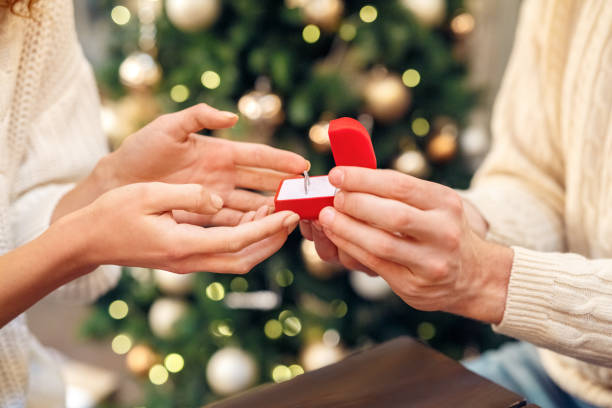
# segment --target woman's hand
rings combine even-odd
[[[339,167],[330,172],[330,182],[341,190],[335,197],[334,206],[325,208],[319,216],[319,221],[327,238],[337,247],[339,260],[346,257],[383,277],[400,297],[413,307],[423,310],[441,310],[492,323],[502,321],[508,282],[513,256],[511,249],[485,241],[476,234],[469,225],[461,198],[456,192],[449,188],[389,170],[375,170],[353,167]]]
[[[84,269],[103,264],[111,264],[150,267],[182,273],[201,271],[243,274],[277,251],[284,243],[289,233],[296,227],[299,217],[295,214],[287,211],[269,215],[271,207],[263,206],[256,212],[248,212],[242,216],[238,226],[205,228],[189,224],[179,224],[172,215],[170,211],[178,209],[198,214],[211,216],[219,212],[223,205],[223,200],[217,195],[196,184],[169,184],[156,182],[133,184],[118,188],[104,194],[91,204],[58,220],[50,229],[63,231],[61,235],[78,246]]]
[[[178,212],[175,215],[179,221],[203,225],[235,225],[244,213],[272,203],[272,199],[248,190],[267,192],[275,191],[282,178],[301,173],[309,168],[309,162],[297,154],[260,144],[236,142],[195,134],[202,129],[219,129],[233,126],[238,118],[235,114],[217,110],[205,104],[200,104],[181,111],[161,116],[126,139],[119,149],[102,160],[98,170],[109,187],[141,182],[156,181],[171,183],[192,183],[199,184],[220,195],[225,202],[224,209],[213,215]]]

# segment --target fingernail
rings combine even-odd
[[[335,197],[334,200],[334,207],[338,208],[342,208],[345,199],[344,194],[343,192],[338,192]]]
[[[217,209],[221,209],[223,206],[223,200],[219,195],[212,193],[211,195],[211,199],[213,206]]]
[[[330,171],[329,176],[329,180],[334,186],[339,187],[342,185],[344,178],[344,174],[342,170],[335,168]]]
[[[335,212],[333,208],[331,207],[326,207],[320,212],[319,216],[319,220],[324,227],[327,226],[331,225],[333,221],[335,216]]]
[[[234,112],[223,111],[222,114],[225,118],[230,119],[234,119],[238,118],[237,114],[233,113]]]
[[[310,171],[311,167],[311,162],[307,160],[307,167],[306,171]]]
[[[285,219],[283,223],[283,226],[288,228],[291,227],[296,226],[299,221],[300,218],[298,214],[292,214]]]
[[[275,207],[273,206],[268,206],[267,215],[273,214],[272,213],[275,211]]]
[[[291,227],[289,227],[287,231],[289,236],[289,234],[290,234],[297,228],[298,224],[297,222],[296,224]]]

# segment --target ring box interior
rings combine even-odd
[[[327,206],[333,206],[333,199],[338,190],[329,182],[328,175],[310,177],[310,184],[306,193],[304,186],[304,177],[296,177],[283,180],[279,186],[274,200],[276,211],[290,210],[297,213],[301,219],[312,220],[317,219],[320,211]],[[355,166],[375,169],[377,165],[376,158],[370,136],[364,126],[356,120],[346,117],[330,121],[328,133],[332,152],[336,166]]]

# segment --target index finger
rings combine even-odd
[[[192,133],[198,132],[203,129],[214,129],[227,128],[233,126],[239,117],[234,113],[218,110],[204,103],[201,103],[182,110],[160,116],[157,120],[165,130],[180,140],[184,140]]]
[[[424,180],[391,170],[343,166],[332,169],[329,174],[329,179],[332,185],[346,191],[367,193],[382,197],[394,199],[424,210],[436,208],[443,204],[447,194],[451,189],[442,185]]]
[[[300,174],[310,169],[310,162],[298,154],[284,150],[261,144],[242,142],[231,142],[234,155],[234,161],[236,165],[264,168],[275,170],[282,172],[294,174]]]
[[[239,251],[250,245],[273,235],[283,230],[288,230],[296,226],[299,220],[299,216],[289,211],[284,211],[270,215],[261,219],[239,225],[234,227],[223,227],[201,228],[186,224],[179,225],[183,230],[181,246],[189,256],[197,253],[204,254],[230,253]]]

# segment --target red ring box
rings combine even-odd
[[[290,210],[300,215],[301,219],[317,219],[320,211],[327,206],[333,206],[333,201],[337,190],[329,181],[327,176],[315,176],[310,178],[311,183],[308,194],[305,194],[303,177],[290,178],[283,180],[279,186],[274,199],[276,211]],[[370,136],[364,126],[358,121],[347,117],[331,120],[328,131],[332,153],[337,166],[355,166],[375,169],[377,167],[376,158]]]

